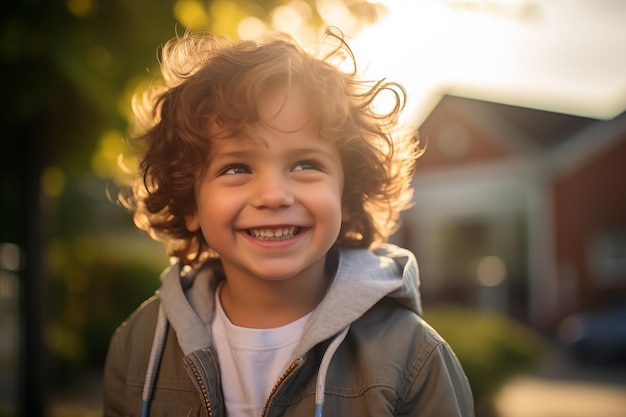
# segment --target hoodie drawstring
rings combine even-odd
[[[168,325],[162,306],[160,306],[158,313],[156,326],[142,394],[141,417],[149,417],[149,408],[152,394],[155,386],[156,378],[165,342]],[[316,387],[315,404],[315,417],[322,417],[325,393],[325,384],[329,366],[332,359],[337,350],[346,337],[351,326],[347,326],[332,340],[322,358],[318,372]]]
[[[315,407],[315,417],[322,417],[323,407],[325,392],[325,383],[328,369],[331,361],[335,353],[345,338],[350,328],[349,324],[332,340],[322,358],[318,372],[317,384],[316,384]]]
[[[161,359],[166,337],[167,329],[167,320],[161,304],[159,307],[156,326],[144,384],[142,396],[141,417],[149,417],[149,405],[156,381],[156,377]]]

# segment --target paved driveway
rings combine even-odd
[[[516,376],[503,385],[496,397],[496,409],[500,417],[626,417],[626,366],[604,367],[595,367],[574,362],[558,349],[554,349],[537,370],[529,374]]]

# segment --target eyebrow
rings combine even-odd
[[[314,155],[312,156],[320,155],[329,158],[333,158],[333,155],[331,153],[320,147],[308,147],[304,148],[301,148],[295,149],[289,152],[289,153],[295,155],[293,156],[304,155]]]
[[[320,147],[304,147],[290,150],[286,153],[291,156],[314,156],[319,155],[328,158],[333,158],[333,155],[331,153]],[[211,157],[212,160],[224,158],[239,158],[248,157],[257,153],[252,149],[234,149],[216,153]]]
[[[232,150],[234,151],[218,152],[212,154],[210,159],[223,158],[228,158],[230,157],[235,158],[239,158],[247,156],[251,154],[254,154],[255,152],[251,150]]]

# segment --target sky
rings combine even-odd
[[[626,1],[615,0],[382,0],[389,12],[375,24],[362,29],[354,35],[351,45],[358,59],[367,63],[369,73],[398,81],[409,91],[408,122],[419,125],[444,94],[449,94],[599,119],[611,119],[626,110]]]

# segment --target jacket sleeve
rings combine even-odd
[[[474,407],[472,394],[469,383],[457,358],[445,341],[440,341],[428,352],[426,360],[412,368],[405,397],[401,403],[401,407],[396,415],[410,417],[470,417],[474,416]]]
[[[121,417],[126,414],[124,409],[127,367],[127,362],[124,351],[122,340],[123,332],[121,328],[118,328],[111,340],[105,363],[103,379],[103,413],[104,417]]]

